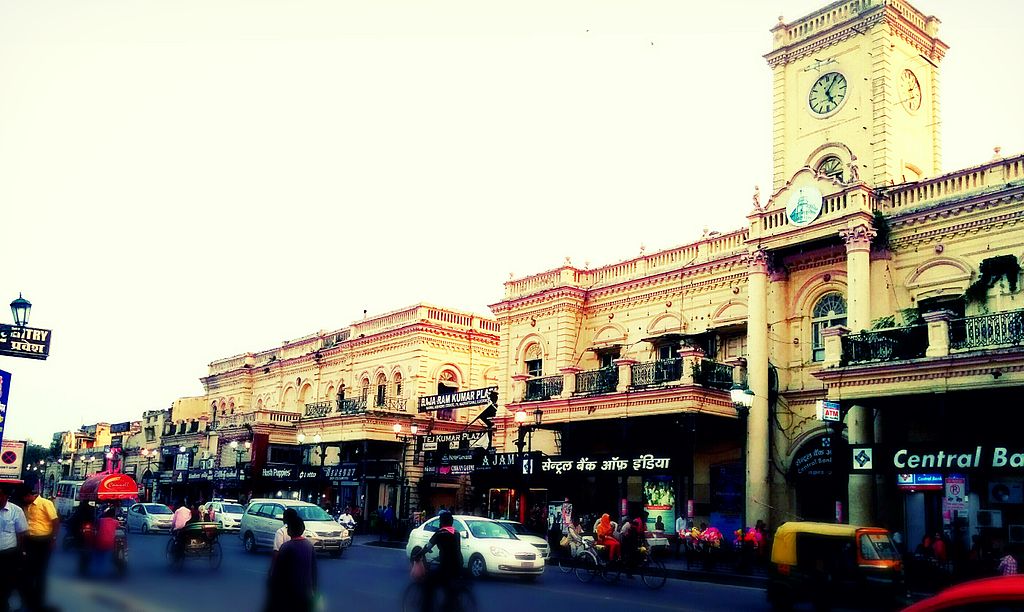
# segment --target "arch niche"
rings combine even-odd
[[[795,494],[796,506],[796,514],[804,520],[812,521],[835,522],[836,516],[836,502],[841,503],[844,510],[848,507],[848,475],[841,462],[846,457],[845,443],[841,436],[835,435],[828,429],[818,429],[805,437],[797,446],[790,459],[787,477]]]

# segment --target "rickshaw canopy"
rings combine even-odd
[[[797,565],[797,538],[799,534],[811,534],[854,539],[859,531],[886,532],[880,528],[871,528],[854,525],[812,522],[788,522],[781,525],[776,531],[772,546],[771,561],[776,564]]]
[[[79,489],[78,501],[95,501],[93,502],[124,500],[135,500],[138,496],[138,484],[131,476],[121,473],[101,473],[92,476],[85,480]]]

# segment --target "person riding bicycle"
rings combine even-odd
[[[436,545],[438,552],[438,561],[435,568],[426,575],[424,581],[426,595],[423,599],[423,612],[431,612],[436,589],[441,588],[445,594],[442,610],[454,609],[455,593],[455,586],[461,573],[463,565],[461,550],[461,535],[455,531],[453,515],[447,511],[442,511],[439,515],[439,529],[434,533],[425,547],[415,556],[414,561],[421,561]]]

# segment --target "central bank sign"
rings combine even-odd
[[[855,473],[890,471],[902,474],[915,473],[929,473],[955,471],[1017,471],[1024,472],[1024,446],[979,445],[972,447],[931,448],[913,447],[885,447],[857,445],[850,445],[851,471]]]

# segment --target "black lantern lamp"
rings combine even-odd
[[[28,325],[29,317],[32,305],[29,301],[23,298],[19,291],[19,297],[10,303],[10,304],[15,326],[24,327]]]

